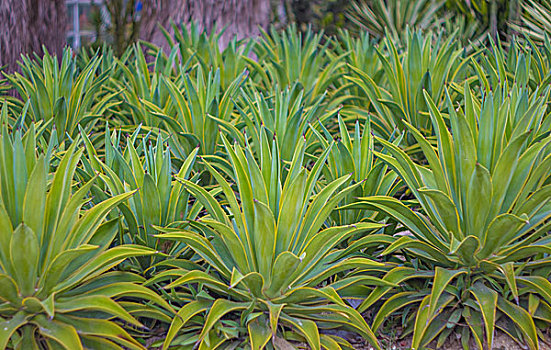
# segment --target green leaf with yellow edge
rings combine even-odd
[[[64,249],[72,249],[89,242],[100,225],[102,221],[113,208],[133,195],[134,195],[135,191],[121,194],[108,199],[96,205],[92,208],[86,211],[82,217],[78,221],[72,230],[71,238],[63,246]]]
[[[0,319],[0,348],[6,349],[9,341],[12,336],[16,330],[26,324],[29,317],[24,311],[20,311],[12,317],[8,319]]]
[[[194,270],[194,271],[185,272],[183,276],[178,278],[163,288],[166,289],[170,289],[189,283],[199,283],[199,282],[210,285],[210,286],[219,288],[229,294],[244,295],[240,290],[236,288],[232,288],[214,277],[203,271]]]
[[[385,212],[398,220],[409,229],[414,236],[420,239],[428,241],[438,248],[443,250],[447,249],[443,242],[439,241],[434,234],[426,224],[419,216],[397,199],[391,197],[379,196],[371,196],[373,197],[359,198],[360,203],[358,205],[364,204],[364,203],[377,209]],[[445,261],[447,259],[445,256],[441,258]]]
[[[432,297],[432,294],[425,296],[419,306],[415,321],[414,328],[412,343],[412,349],[421,349],[425,342],[425,335],[429,325],[442,311],[454,298],[453,296],[448,294],[443,296],[437,300],[437,304],[434,308],[437,312],[430,312],[431,306],[429,303]]]
[[[87,277],[92,273],[99,273],[100,270],[104,272],[117,265],[121,262],[130,257],[141,256],[145,256],[155,254],[155,251],[149,248],[142,246],[127,244],[129,245],[123,245],[112,248],[102,253],[97,257],[86,264],[76,271],[66,279],[58,283],[51,291],[60,292],[72,287]]]
[[[529,134],[528,132],[512,140],[502,152],[493,170],[492,175],[493,194],[490,215],[495,215],[500,212],[514,174],[525,144]]]
[[[303,212],[303,207],[307,176],[307,173],[303,168],[295,178],[286,181],[286,184],[281,194],[280,211],[277,223],[276,248],[275,253],[279,259],[279,255],[287,250],[291,249],[292,239],[299,227],[298,227],[301,220],[301,216]]]
[[[498,267],[502,272],[505,277],[507,284],[509,287],[513,296],[518,303],[519,298],[519,294],[517,284],[517,279],[515,271],[514,262],[507,262],[507,263],[500,265],[498,265]]]
[[[109,340],[96,337],[81,337],[82,342],[84,347],[87,349],[91,349],[114,350],[123,350],[123,348],[117,345],[113,342]]]
[[[254,242],[256,246],[255,250],[257,255],[256,259],[258,266],[258,272],[268,280],[271,280],[271,270],[273,259],[275,252],[275,240],[277,239],[276,224],[273,214],[268,206],[261,202],[254,200],[254,210],[255,214],[254,221]]]
[[[199,255],[224,275],[229,277],[231,273],[228,267],[218,254],[210,241],[201,235],[191,231],[184,231],[172,232],[159,235],[156,235],[156,237],[168,240],[174,240],[181,241],[187,244]],[[231,239],[235,244],[239,244],[238,240]],[[230,241],[230,236],[227,241]]]
[[[498,308],[519,327],[519,329],[523,334],[526,342],[529,347],[533,350],[538,349],[538,336],[536,328],[533,320],[531,315],[527,311],[520,307],[506,300],[501,297],[499,297],[497,305]]]
[[[274,304],[269,301],[262,301],[267,305],[269,312],[269,316],[270,326],[272,334],[272,337],[275,337],[277,332],[278,322],[279,324],[279,318],[283,309],[286,305],[287,304]]]
[[[496,312],[498,296],[498,293],[491,289],[481,283],[475,283],[470,289],[470,291],[473,295],[479,305],[484,321],[487,339],[488,349],[493,347],[494,332]]]
[[[99,295],[94,295],[88,296],[75,296],[65,300],[61,298],[58,299],[55,304],[57,313],[68,313],[77,311],[88,310],[101,311],[110,314],[138,327],[144,326],[116,302],[107,296]]]
[[[464,265],[462,266],[473,266],[477,264],[476,255],[480,247],[480,243],[479,239],[475,236],[469,235],[459,242],[457,246],[451,245],[450,255],[456,255],[460,257]]]
[[[41,334],[46,337],[54,340],[60,345],[67,350],[74,350],[83,349],[83,347],[76,329],[72,325],[54,320],[50,320],[42,315],[37,315],[30,322],[37,325],[40,333]]]
[[[281,319],[287,323],[293,326],[306,340],[312,350],[321,350],[321,345],[319,331],[316,323],[310,320],[304,319],[300,319],[292,317],[285,315],[281,315]]]
[[[225,343],[227,340],[226,336],[224,333],[218,332],[215,330],[211,330],[199,344],[199,345],[196,350],[209,350],[213,349],[214,350],[219,349],[221,345]]]
[[[139,298],[145,301],[153,302],[171,312],[175,313],[174,309],[167,303],[168,302],[152,290],[135,282],[117,282],[115,278],[115,281],[109,281],[103,286],[85,291],[84,290],[84,295],[99,295],[106,296],[110,298],[128,297]]]
[[[147,239],[151,239],[150,235],[156,233],[152,226],[161,222],[161,199],[157,185],[151,174],[144,174],[143,187],[140,189],[142,202],[143,223],[145,227],[146,234]]]
[[[294,273],[302,260],[303,257],[298,257],[291,252],[285,251],[277,256],[273,264],[270,284],[268,286],[265,292],[268,297],[275,297],[280,295],[282,291],[286,288],[285,284],[288,280],[290,276]]]
[[[24,309],[28,312],[32,314],[36,314],[47,313],[53,311],[51,307],[50,310],[46,310],[46,308],[44,304],[40,300],[36,298],[31,296],[32,297],[25,297],[22,301],[22,305]]]
[[[8,275],[0,274],[0,299],[9,302],[14,305],[20,305],[21,301],[19,294],[19,290],[17,285],[15,281]]]
[[[436,310],[440,297],[449,283],[460,275],[468,272],[465,270],[450,270],[437,266],[435,269],[435,274],[429,301],[428,302],[428,316],[431,317],[433,316]]]
[[[55,257],[46,270],[43,276],[39,281],[39,294],[41,295],[49,293],[59,280],[61,277],[64,270],[66,269],[70,262],[85,254],[97,249],[97,246],[89,245],[83,245],[75,249],[66,250],[60,253]]]
[[[251,272],[243,276],[239,271],[234,268],[230,281],[230,288],[233,288],[243,282],[244,287],[250,290],[251,293],[256,297],[261,297],[264,286],[264,280],[263,275],[257,272]]]
[[[403,249],[416,249],[425,252],[432,260],[436,262],[440,262],[451,263],[451,260],[441,251],[437,249],[431,245],[423,241],[406,236],[402,236],[385,249],[380,255],[388,255],[398,250]]]
[[[207,335],[217,322],[219,322],[222,317],[231,312],[240,310],[244,310],[249,307],[249,303],[239,303],[224,299],[217,299],[212,305],[205,320],[205,322],[199,338],[202,341]]]
[[[323,349],[332,350],[342,350],[342,348],[338,342],[334,339],[327,335],[321,333],[320,338],[321,345]]]
[[[63,157],[58,167],[60,170],[55,173],[46,201],[45,214],[45,228],[43,241],[49,241],[53,239],[54,232],[53,232],[57,225],[62,213],[61,207],[65,205],[65,201],[69,194],[70,180],[71,179],[77,164],[74,159],[79,159],[82,152],[78,152],[74,157],[75,149],[78,145],[76,141],[69,148]],[[53,249],[54,247],[44,245],[42,249]],[[45,256],[47,252],[41,251],[42,255]]]
[[[533,243],[529,245],[523,245],[515,247],[515,249],[507,252],[505,254],[494,259],[494,262],[498,264],[503,264],[507,262],[514,261],[519,261],[527,258],[541,253],[546,254],[551,254],[551,246],[543,245]]]
[[[462,335],[462,341],[463,346],[468,343],[468,339],[463,339],[465,337],[472,335],[477,346],[481,349],[483,349],[484,336],[483,332],[484,328],[480,326],[484,322],[482,314],[477,311],[469,307],[463,309],[462,315],[466,322],[469,328],[464,328]],[[468,330],[470,328],[470,335]]]
[[[284,295],[283,299],[285,303],[294,304],[313,299],[317,299],[319,298],[324,299],[328,301],[342,306],[346,305],[345,303],[335,290],[330,285],[325,287],[316,288],[308,287],[302,287],[294,288]]]
[[[374,332],[376,332],[387,318],[391,316],[391,314],[400,309],[414,303],[417,303],[423,300],[423,296],[421,296],[417,293],[413,292],[398,292],[390,297],[386,300],[378,311],[373,320],[371,327]]]
[[[454,192],[456,191],[457,185],[456,173],[455,168],[456,168],[455,159],[453,156],[453,141],[451,133],[447,129],[444,119],[438,108],[429,94],[425,91],[423,91],[429,110],[431,119],[434,127],[438,142],[438,153],[442,163],[442,167],[450,189],[451,197],[454,198]]]
[[[534,276],[522,276],[516,277],[517,281],[528,286],[536,291],[538,295],[542,296],[547,302],[551,304],[551,282],[547,279],[541,276],[532,275]]]
[[[38,160],[32,172],[29,177],[23,205],[23,220],[35,233],[38,240],[41,242],[44,223],[44,215],[41,214],[45,211],[46,191],[47,188],[46,183],[46,173],[44,157],[42,155]]]
[[[332,182],[319,192],[312,201],[304,216],[302,224],[297,236],[294,239],[293,250],[305,251],[307,246],[311,246],[313,242],[320,238],[320,230],[327,218],[342,199],[361,185],[361,182],[349,186],[339,191],[338,189],[350,180],[351,176],[347,175]],[[371,229],[379,228],[377,224],[372,224]],[[360,227],[362,223],[358,223],[356,227]],[[350,227],[355,225],[347,225]],[[369,226],[362,226],[366,228]]]
[[[206,310],[211,306],[211,302],[206,301],[202,300],[193,301],[183,306],[178,312],[175,316],[171,324],[163,343],[163,349],[168,349],[170,345],[182,327],[194,316]]]
[[[201,219],[201,221],[192,223],[192,226],[197,225],[201,227],[203,224],[214,231],[213,233],[219,235],[225,244],[232,253],[232,258],[240,269],[244,272],[249,272],[250,268],[246,250],[241,240],[232,227],[226,225],[214,220],[205,219]],[[176,232],[174,234],[182,233],[182,237],[178,239],[185,242],[200,255],[222,271],[231,268],[234,262],[225,260],[224,257],[220,256],[210,242],[200,235],[188,231]],[[183,237],[183,236],[194,234],[197,236]],[[167,236],[171,238],[176,236]],[[163,238],[167,235],[162,235]]]
[[[481,241],[483,238],[486,222],[490,209],[492,194],[492,179],[488,170],[483,165],[476,163],[474,172],[471,177],[468,191],[466,191],[467,211],[464,215],[466,222],[466,232],[477,236]]]
[[[10,252],[11,262],[14,269],[19,288],[23,296],[29,296],[35,294],[34,285],[36,280],[39,257],[40,254],[38,240],[35,234],[29,227],[22,223],[14,230],[10,243]]]
[[[314,306],[303,306],[304,310],[310,308],[318,312],[321,317],[320,322],[329,321],[335,324],[340,324],[354,330],[361,335],[373,346],[377,348],[379,347],[378,338],[370,328],[361,314],[356,310],[348,306],[333,304],[324,304],[326,305]],[[312,320],[316,318],[311,315]],[[340,317],[340,320],[336,319]]]
[[[412,268],[400,266],[394,268],[388,272],[386,274],[382,279],[391,283],[398,284],[412,278],[426,278],[433,277],[426,274],[419,273],[419,272]],[[364,312],[372,305],[376,302],[380,300],[383,296],[394,289],[394,287],[388,286],[376,286],[361,304],[356,309],[360,312]]]
[[[9,249],[10,249],[10,242],[12,235],[13,230],[10,218],[2,201],[0,201],[0,268],[4,271],[12,271]]]
[[[207,191],[200,186],[190,181],[183,179],[177,179],[183,183],[185,188],[200,200],[203,205],[208,212],[217,220],[221,222],[226,223],[226,216],[223,209],[215,198]]]
[[[436,213],[442,222],[446,233],[450,232],[457,240],[461,240],[463,236],[460,226],[459,214],[458,214],[456,206],[448,195],[438,190],[428,189],[418,189],[421,195],[431,199],[436,208]]]
[[[513,214],[506,213],[495,217],[490,223],[485,233],[482,248],[476,256],[482,259],[489,257],[496,249],[500,249],[511,241],[518,232],[522,225],[526,224],[526,220]]]
[[[79,335],[84,336],[104,338],[111,340],[121,345],[125,348],[135,350],[144,350],[145,348],[128,334],[125,330],[115,323],[111,321],[95,318],[90,318],[62,315],[58,314],[55,318],[64,323],[69,324],[78,330]]]
[[[270,339],[272,335],[267,317],[260,316],[255,318],[247,324],[247,327],[252,350],[260,350],[264,348]]]
[[[373,270],[381,270],[381,268],[385,267],[385,264],[370,260],[361,256],[356,258],[353,257],[342,260],[338,261],[338,263],[332,264],[328,267],[320,270],[319,266],[313,265],[314,269],[312,270],[318,272],[311,280],[311,284],[315,285],[340,272],[354,269],[366,271]],[[312,274],[312,271],[307,272]]]

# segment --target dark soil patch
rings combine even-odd
[[[492,350],[523,350],[528,349],[528,347],[520,345],[506,334],[500,331],[496,331],[496,333]],[[461,338],[460,334],[456,334],[455,336],[452,334],[440,349],[436,347],[436,342],[432,342],[426,349],[464,350],[461,344]],[[386,350],[407,350],[411,349],[411,337],[406,337],[405,339],[390,341],[388,339],[384,339],[385,345],[381,347]],[[344,337],[353,345],[356,350],[373,350],[374,348],[365,341],[359,337],[342,334],[340,335]],[[551,339],[546,339],[546,342],[540,340],[540,350],[551,350]],[[475,344],[470,344],[469,349],[476,349]]]

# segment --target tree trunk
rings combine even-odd
[[[31,33],[32,33],[30,40],[31,44],[30,51],[43,55],[42,47],[45,46],[49,53],[53,55],[61,56],[63,49],[67,43],[66,37],[68,22],[67,7],[64,0],[26,0],[30,3],[28,8],[29,12]]]
[[[164,26],[172,35],[171,21],[177,24],[195,22],[200,29],[210,32],[214,29],[218,30],[225,29],[220,42],[220,47],[225,47],[235,36],[239,39],[256,36],[260,33],[258,27],[267,28],[270,21],[270,0],[146,0],[142,11],[141,38],[162,47],[167,45],[157,24]]]
[[[30,35],[28,23],[29,19],[27,13],[27,2],[19,0],[2,0],[0,3],[0,67],[5,66],[6,72],[11,72],[17,69],[17,61],[22,53],[27,51],[29,47],[28,39]]]
[[[64,0],[0,0],[0,66],[7,65],[7,71],[11,72],[17,69],[17,62],[22,54],[29,54],[34,52],[43,55],[43,46],[52,54],[60,55],[66,43],[67,17],[67,8]]]

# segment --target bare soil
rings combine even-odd
[[[524,350],[529,349],[525,346],[521,346],[506,334],[500,331],[496,331],[496,333],[492,350]],[[461,337],[458,333],[457,335],[451,335],[441,348],[436,348],[436,342],[430,343],[426,350],[432,349],[437,350],[437,349],[454,350],[463,350],[461,343]],[[405,339],[392,341],[385,340],[386,345],[382,349],[389,350],[407,350],[411,349],[411,337],[406,337]],[[373,350],[374,348],[368,344],[362,339],[358,337],[354,337],[346,336],[347,340],[353,345],[356,350]],[[551,339],[547,339],[544,341],[540,341],[540,350],[551,350]],[[472,343],[470,347],[472,349],[477,349]]]

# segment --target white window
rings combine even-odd
[[[83,45],[85,45],[94,41],[96,34],[94,26],[90,19],[90,14],[93,3],[98,4],[103,0],[66,0],[69,20],[69,29],[67,33],[67,43],[75,49]]]

